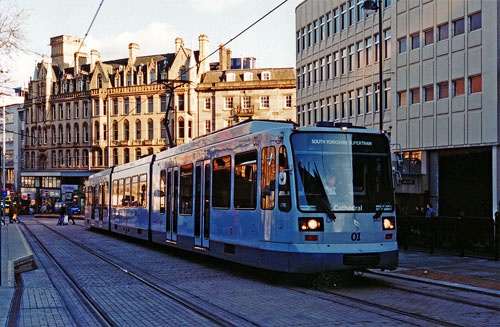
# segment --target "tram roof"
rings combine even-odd
[[[298,125],[291,121],[254,120],[247,120],[236,125],[230,126],[206,135],[196,138],[192,141],[164,151],[157,154],[155,158],[160,159],[165,158],[175,154],[182,153],[229,140],[246,135],[261,133],[275,129],[286,128],[292,128]]]

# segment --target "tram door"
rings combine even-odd
[[[178,168],[176,167],[174,168],[169,168],[167,175],[167,203],[166,232],[166,239],[172,241],[177,241],[178,200],[178,187],[179,189],[178,180]]]
[[[206,161],[201,161],[196,164],[195,177],[195,226],[194,230],[195,242],[195,246],[209,248],[210,224],[210,160],[204,160]]]

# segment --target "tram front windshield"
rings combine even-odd
[[[393,202],[389,145],[388,140],[385,135],[375,134],[327,133],[310,132],[308,133],[296,133],[291,136],[295,169],[297,176],[297,189],[299,209],[303,211],[324,212],[329,210],[335,212],[360,212],[393,211]]]

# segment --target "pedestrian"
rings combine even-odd
[[[12,203],[9,207],[9,214],[8,212],[9,219],[9,223],[14,223],[13,215],[14,215],[13,205]]]
[[[12,210],[13,214],[13,221],[19,223],[20,223],[19,219],[18,218],[18,208],[17,203],[13,203],[11,210]]]
[[[427,206],[427,210],[425,216],[428,218],[434,218],[435,216],[435,212],[433,208],[431,203],[428,203]]]
[[[65,214],[66,210],[64,203],[62,206],[61,204],[60,210],[60,214],[59,219],[57,225],[64,225],[65,220],[64,217],[66,213]]]
[[[66,213],[68,216],[68,223],[70,219],[71,220],[73,225],[75,225],[75,221],[73,217],[73,211],[70,205],[67,205],[66,208]]]

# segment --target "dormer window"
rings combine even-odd
[[[180,79],[182,80],[186,80],[186,69],[185,67],[181,67],[180,71],[179,75],[180,73]]]
[[[233,73],[227,73],[226,76],[226,82],[234,82],[235,80],[235,74]]]
[[[97,81],[98,83],[98,88],[102,88],[102,75],[100,74],[99,73],[97,77],[98,81]]]
[[[156,82],[156,73],[153,69],[150,73],[150,84],[156,84],[157,80]]]
[[[253,79],[253,73],[251,72],[245,72],[244,75],[244,81],[252,81]]]
[[[262,80],[271,80],[271,72],[267,71],[263,71],[261,77],[262,75]]]

